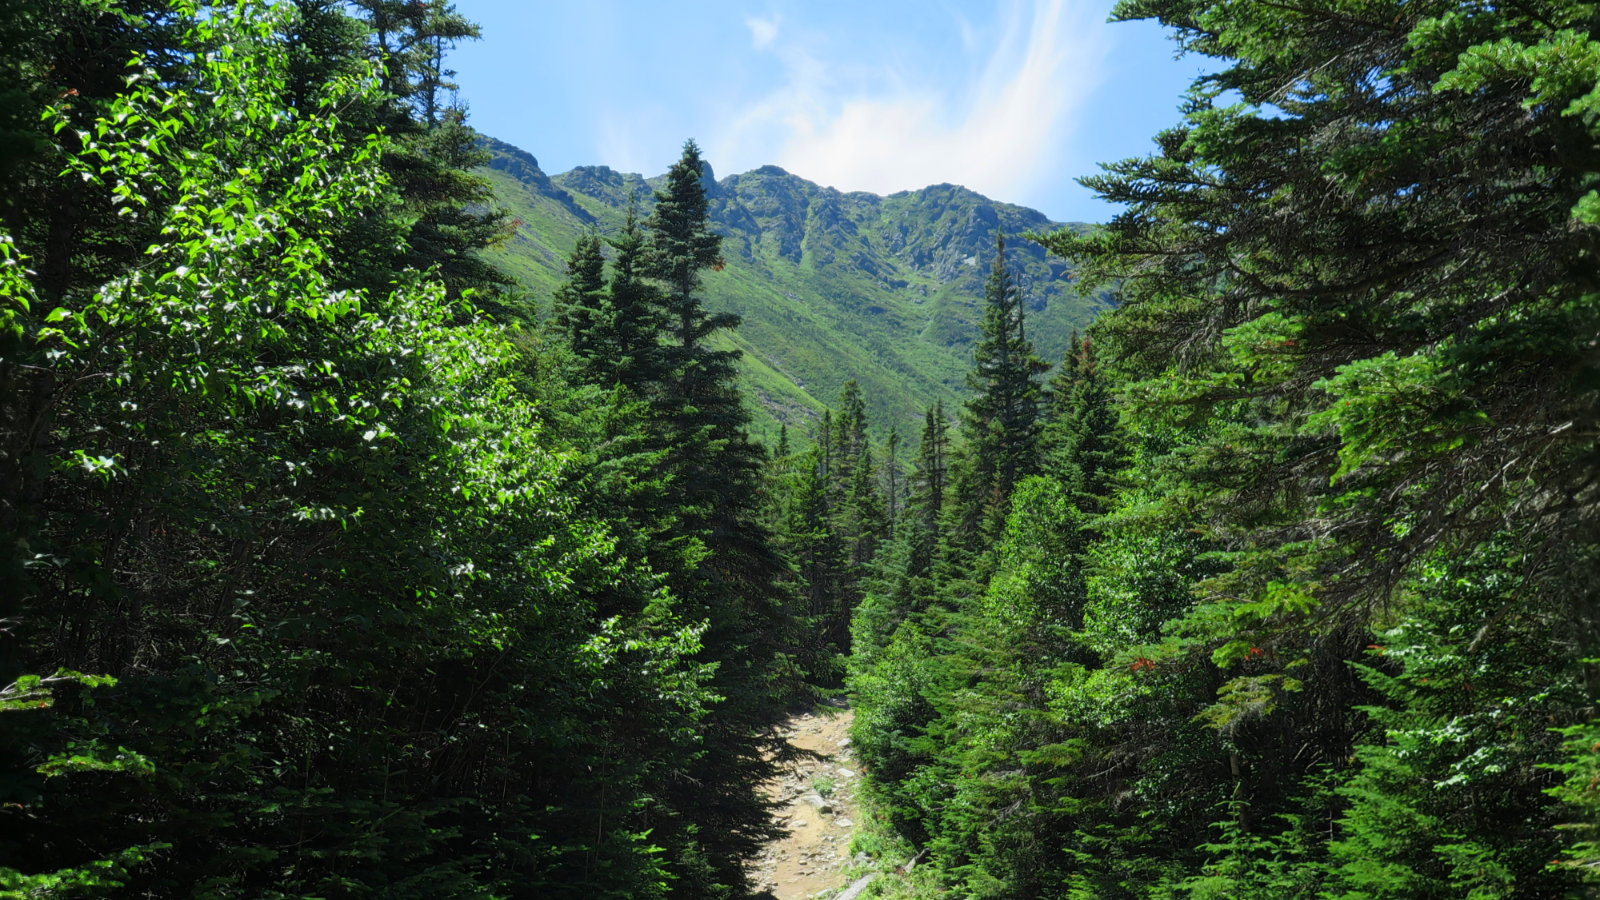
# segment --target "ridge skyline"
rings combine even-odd
[[[951,410],[960,408],[997,231],[1009,237],[1089,226],[1052,220],[1037,210],[987,197],[965,186],[945,183],[884,195],[824,187],[773,163],[718,178],[712,161],[707,192],[713,229],[723,236],[724,271],[707,275],[703,292],[708,310],[739,315],[744,323],[727,337],[727,349],[740,349],[758,434],[773,435],[779,424],[805,425],[833,404],[845,380],[857,380],[866,395],[876,428],[910,430],[920,421],[924,405],[940,399]],[[508,243],[488,254],[491,261],[526,287],[536,305],[546,305],[555,287],[564,281],[566,260],[579,235],[592,228],[611,234],[623,222],[630,195],[638,197],[641,215],[648,214],[658,176],[648,177],[597,163],[546,175],[533,153],[486,135],[482,143],[492,156],[484,171],[499,203],[521,222]],[[1110,301],[1102,295],[1081,296],[1070,280],[1072,266],[1027,240],[1007,240],[1006,259],[1029,312],[1029,332],[1042,359],[1057,363],[1073,330],[1081,330]]]

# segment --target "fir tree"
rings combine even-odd
[[[660,290],[645,275],[644,265],[649,246],[645,232],[639,227],[636,198],[631,197],[623,229],[607,241],[614,253],[609,290],[609,314],[604,321],[604,343],[613,354],[609,362],[610,383],[619,383],[637,391],[646,390],[648,386],[665,384],[667,377],[661,342],[664,314]]]
[[[887,534],[887,519],[883,499],[878,482],[878,474],[870,446],[861,446],[850,471],[851,479],[841,511],[841,531],[848,542],[853,585],[859,582],[861,575],[873,560],[879,543]]]
[[[686,417],[679,427],[684,431],[690,420],[716,428],[720,436],[729,437],[746,423],[734,392],[736,351],[714,350],[707,341],[719,331],[737,327],[740,318],[731,314],[709,314],[698,296],[703,271],[721,268],[720,236],[710,230],[704,164],[693,140],[686,142],[681,158],[671,167],[646,224],[649,242],[642,271],[662,284],[666,334],[670,341],[664,349],[670,372],[661,403],[672,414]]]
[[[604,258],[601,252],[601,240],[597,234],[591,232],[580,236],[567,262],[568,278],[553,294],[552,322],[567,341],[573,352],[583,359],[591,371],[604,366],[618,355],[606,339],[610,317],[605,302]]]
[[[836,431],[832,443],[834,463],[832,467],[838,494],[842,495],[853,477],[856,460],[868,446],[868,420],[865,402],[859,383],[852,379],[842,386],[837,403],[838,414],[833,420]]]
[[[704,751],[673,794],[671,805],[686,817],[675,827],[684,844],[676,862],[684,890],[697,897],[747,889],[743,864],[774,831],[759,785],[774,773],[771,757],[783,746],[773,727],[784,709],[803,694],[795,669],[796,634],[789,604],[788,567],[759,523],[759,486],[766,455],[744,430],[748,420],[737,385],[736,351],[716,350],[709,341],[718,332],[738,324],[738,316],[707,314],[698,295],[703,271],[721,267],[720,237],[709,229],[704,167],[694,142],[689,140],[679,161],[671,167],[647,223],[648,239],[640,270],[661,285],[664,332],[657,365],[636,388],[646,397],[668,487],[665,503],[674,518],[665,537],[672,560],[670,582],[688,619],[706,621],[704,659],[715,664],[714,688],[726,698],[706,724]]]
[[[1073,333],[1067,352],[1050,386],[1048,415],[1040,438],[1043,471],[1064,484],[1079,507],[1086,512],[1103,512],[1109,507],[1112,478],[1121,462],[1123,453],[1118,435],[1117,415],[1105,377],[1096,360],[1091,340]]]
[[[971,552],[991,545],[998,536],[1015,484],[1036,470],[1042,391],[1037,378],[1047,367],[1038,359],[1026,334],[1023,300],[1005,264],[1004,237],[997,235],[997,251],[985,289],[985,313],[967,384],[972,393],[962,415],[964,465],[953,537],[957,545]]]
[[[949,425],[940,400],[926,412],[916,460],[908,492],[907,509],[913,531],[909,538],[914,548],[908,560],[907,575],[921,578],[932,570],[935,552],[943,543],[948,475]]]
[[[886,532],[889,537],[893,538],[900,511],[900,488],[902,475],[899,459],[900,438],[898,429],[892,429],[886,444],[886,457],[884,467],[884,480],[886,488]]]
[[[838,636],[832,632],[834,624],[838,622],[846,553],[834,529],[834,517],[820,463],[820,449],[802,456],[782,536],[784,549],[798,567],[802,592],[807,600],[807,613],[811,620],[810,626],[823,642],[839,647]]]
[[[714,349],[708,341],[717,332],[738,326],[738,316],[707,313],[698,295],[703,270],[721,267],[720,236],[710,230],[703,163],[693,140],[686,142],[681,159],[671,167],[647,223],[648,243],[641,270],[661,284],[666,339],[659,348],[663,365],[639,386],[649,394],[669,450],[678,507],[691,517],[687,526],[691,532],[704,528],[726,537],[737,532],[736,521],[750,506],[763,455],[744,430],[749,420],[737,388],[736,351]]]
[[[849,651],[851,619],[888,527],[878,471],[870,443],[865,405],[858,384],[852,379],[841,390],[838,415],[825,408],[818,426],[816,445],[802,465],[802,472],[793,485],[786,525],[781,536],[783,547],[799,562],[802,590],[811,598],[810,612],[822,645],[841,657]]]

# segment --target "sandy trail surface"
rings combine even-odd
[[[850,845],[856,816],[855,795],[860,776],[850,752],[848,735],[853,716],[848,708],[796,715],[786,724],[789,744],[819,756],[796,759],[781,776],[764,786],[766,793],[781,804],[776,820],[789,831],[786,837],[768,845],[750,869],[755,885],[780,900],[800,900],[845,887]]]

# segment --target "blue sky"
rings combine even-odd
[[[692,136],[720,177],[771,163],[833,188],[885,194],[942,182],[959,183],[999,200],[1037,208],[1058,221],[1104,221],[1115,211],[1073,180],[1096,171],[1098,163],[1147,153],[1155,132],[1176,122],[1180,94],[1202,68],[1199,58],[1173,59],[1175,44],[1153,22],[1107,24],[1111,0],[754,0],[591,0],[535,5],[523,0],[455,0],[458,11],[482,25],[483,40],[460,46],[450,58],[474,127],[533,153],[550,174],[593,163],[654,176],[665,170]]]

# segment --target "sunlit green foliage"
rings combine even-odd
[[[420,273],[394,271],[384,292],[346,287],[348,252],[359,220],[392,208],[380,137],[349,134],[334,112],[372,102],[375,83],[348,71],[310,86],[279,43],[302,23],[293,6],[174,7],[146,14],[83,3],[69,11],[86,34],[160,35],[162,43],[135,47],[119,87],[104,95],[65,92],[46,111],[50,152],[82,197],[128,223],[75,232],[97,256],[52,273],[30,270],[45,234],[25,227],[4,237],[3,439],[7,625],[6,693],[0,885],[35,896],[658,896],[670,882],[658,798],[681,767],[702,753],[698,734],[715,703],[698,620],[681,616],[657,577],[618,551],[627,524],[604,522],[578,502],[573,464],[519,386],[524,357],[502,332]],[[52,196],[42,167],[22,172],[27,198]]]
[[[1327,2],[1290,7],[1188,0],[1129,0],[1116,16],[1160,18],[1188,51],[1213,58],[1153,157],[1118,162],[1085,182],[1128,209],[1102,230],[1039,237],[1082,263],[1089,287],[1111,290],[1118,303],[1073,350],[1053,381],[1040,478],[1018,490],[980,605],[958,566],[938,588],[894,605],[869,597],[857,626],[878,638],[854,683],[864,693],[857,741],[883,765],[871,789],[902,833],[925,848],[943,886],[962,896],[1359,898],[1590,896],[1594,855],[1593,728],[1596,709],[1595,505],[1597,320],[1594,87],[1600,68],[1589,7]],[[894,614],[922,601],[946,610],[911,627]],[[956,491],[976,482],[980,454],[960,459]],[[886,655],[914,637],[918,655]]]

